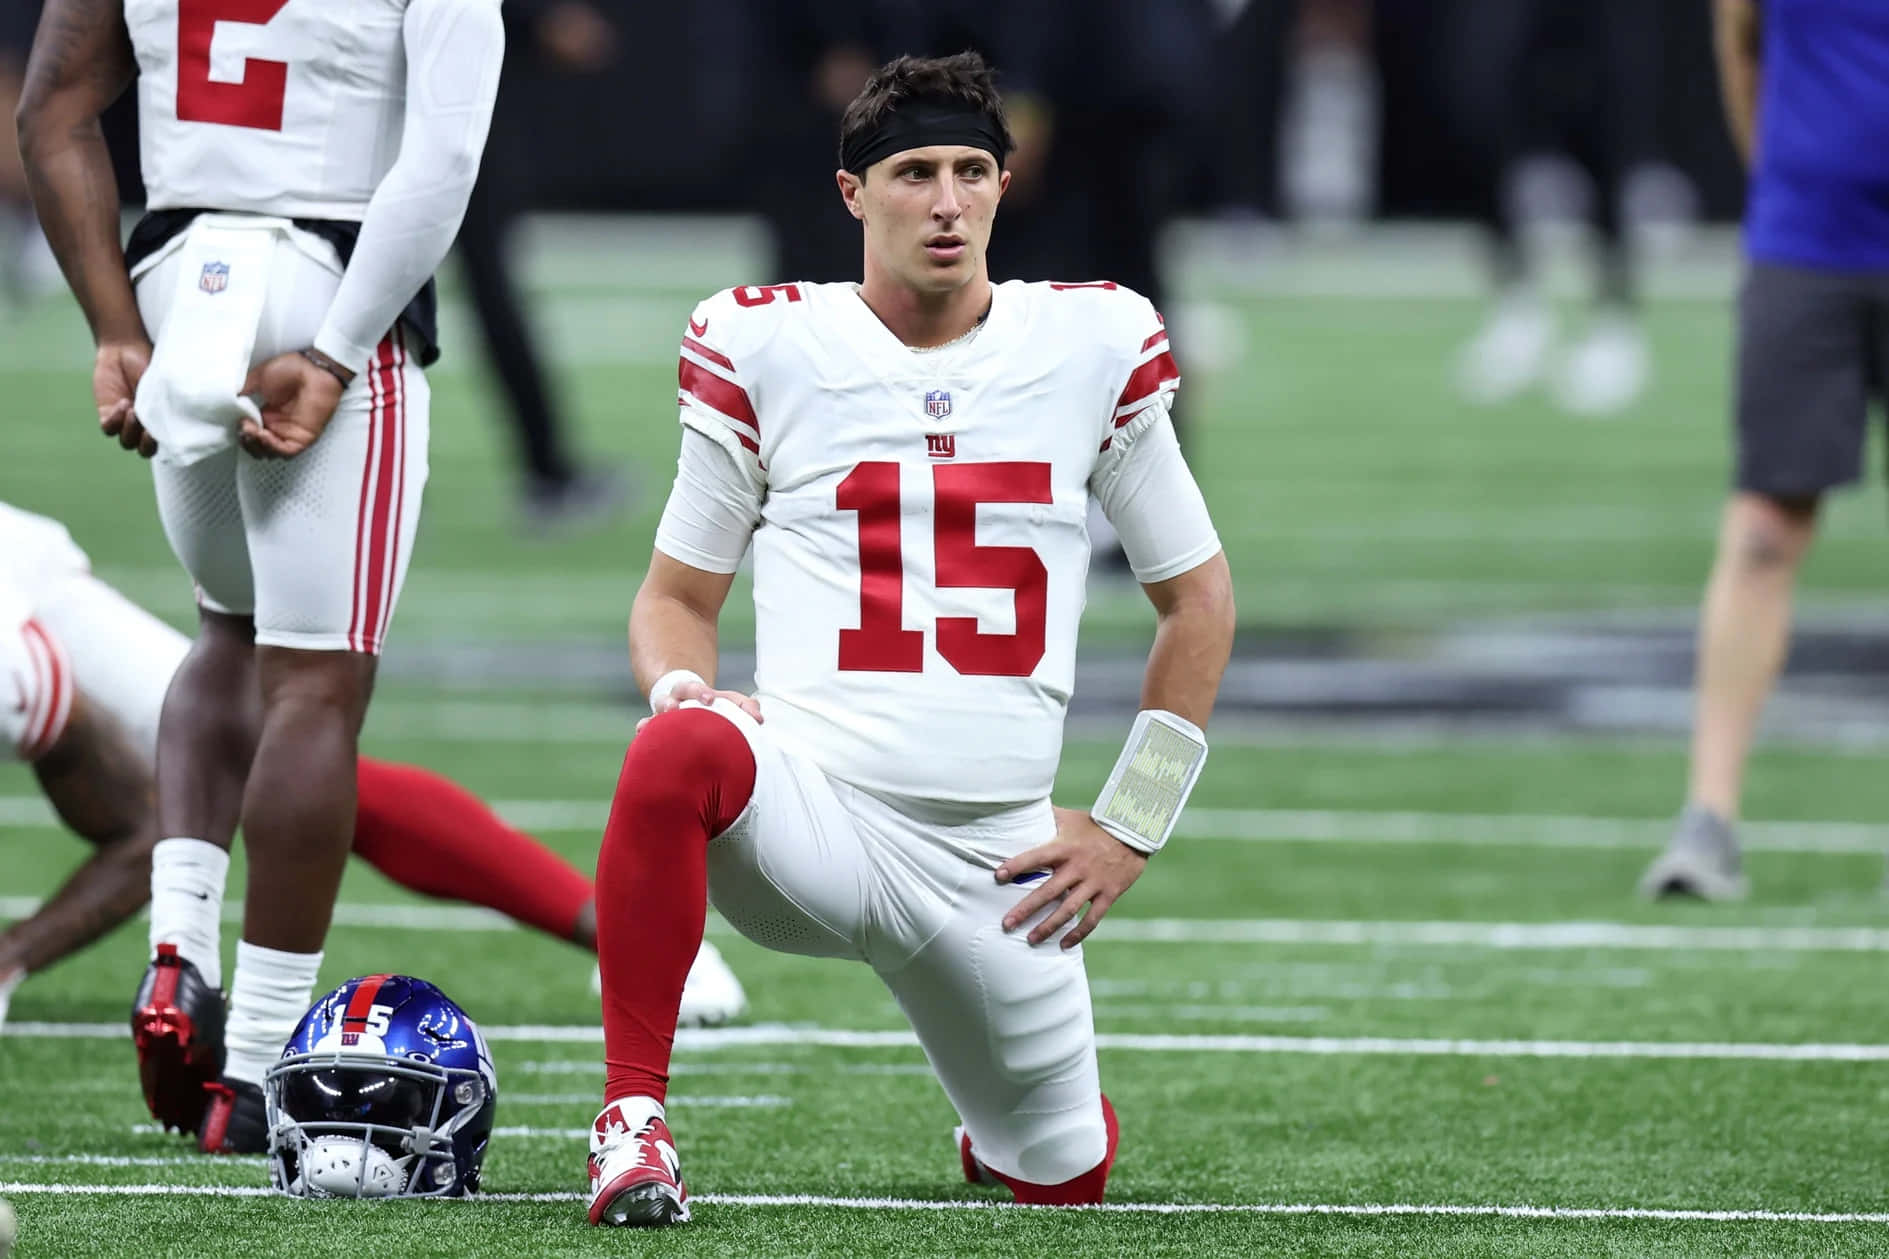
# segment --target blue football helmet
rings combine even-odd
[[[458,1197],[478,1190],[482,1162],[493,1127],[497,1098],[496,1074],[484,1038],[472,1020],[436,986],[413,977],[381,974],[352,979],[319,999],[304,1016],[264,1081],[272,1181],[280,1192],[303,1197]]]

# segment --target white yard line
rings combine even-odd
[[[675,1092],[667,1098],[666,1106],[731,1109],[764,1109],[790,1107],[795,1104],[792,1098],[772,1095],[691,1095],[685,1092]],[[505,1105],[548,1106],[583,1105],[594,1111],[600,1108],[601,1099],[597,1091],[580,1093],[542,1094],[501,1092],[501,1100]]]
[[[1583,1207],[1483,1204],[1365,1203],[1198,1203],[1194,1202],[1110,1203],[1085,1207],[1030,1207],[987,1201],[805,1195],[707,1194],[693,1195],[693,1203],[706,1206],[817,1207],[854,1210],[1071,1212],[1103,1214],[1199,1214],[1283,1216],[1522,1218],[1552,1220],[1631,1220],[1721,1223],[1889,1224],[1889,1213]],[[80,1185],[0,1181],[0,1193],[94,1196],[270,1197],[275,1191],[262,1186]],[[584,1195],[567,1191],[542,1193],[487,1193],[478,1195],[474,1202],[578,1203]]]
[[[1765,926],[1679,926],[1606,922],[1506,922],[1267,919],[1189,919],[1112,916],[1103,929],[1109,941],[1162,944],[1291,945],[1442,947],[1504,951],[1597,951],[1805,953],[1889,953],[1889,929],[1868,927]],[[335,909],[336,925],[431,932],[453,931],[474,932],[523,930],[516,922],[494,911],[471,906],[343,903]],[[0,898],[0,917],[21,916],[39,903],[29,898]],[[240,905],[225,904],[224,922],[240,921]],[[711,924],[711,934],[727,935],[731,929]]]
[[[1670,833],[1671,818],[1628,818],[1570,815],[1493,814],[1398,811],[1194,808],[1185,813],[1176,832],[1183,839],[1255,842],[1430,843],[1474,846],[1573,849],[1653,849]],[[1775,821],[1743,823],[1740,834],[1747,852],[1889,855],[1889,826],[1825,821]],[[499,800],[492,806],[509,823],[529,831],[601,831],[607,816],[608,799]],[[39,796],[0,796],[0,826],[54,826],[57,820]],[[3,898],[0,908],[25,902],[23,898]]]
[[[1889,1062],[1889,1044],[1816,1043],[1604,1041],[1304,1036],[1233,1034],[1166,1034],[1100,1033],[1095,1040],[1101,1050],[1161,1053],[1218,1053],[1503,1058],[1741,1060],[1807,1062]],[[918,1048],[917,1038],[908,1030],[860,1030],[776,1024],[732,1028],[680,1030],[675,1041],[678,1052],[788,1046],[863,1049]],[[484,1028],[487,1039],[494,1042],[601,1045],[602,1028],[588,1025],[503,1025]],[[121,1024],[15,1023],[0,1032],[13,1038],[120,1039],[128,1034]],[[159,1131],[156,1125],[138,1125],[133,1131]]]

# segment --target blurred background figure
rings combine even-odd
[[[843,209],[831,172],[837,168],[840,116],[876,66],[897,53],[894,28],[903,16],[891,0],[745,0],[743,31],[748,98],[754,103],[742,149],[744,163],[755,173],[753,203],[768,225],[772,251],[771,267],[762,282],[839,282],[855,276],[861,263],[858,226]]]
[[[1504,403],[1544,380],[1556,405],[1578,415],[1610,415],[1633,403],[1645,386],[1652,366],[1639,315],[1629,225],[1642,203],[1664,201],[1659,164],[1662,42],[1666,4],[1653,0],[1442,0],[1437,14],[1445,29],[1441,82],[1452,131],[1475,152],[1479,218],[1489,234],[1494,300],[1485,325],[1463,350],[1456,372],[1462,395],[1476,403]],[[1529,253],[1526,228],[1553,218],[1584,218],[1595,231],[1595,289],[1592,309],[1579,334],[1563,340]]]
[[[514,226],[529,205],[533,186],[532,132],[544,119],[533,108],[533,79],[601,74],[618,62],[617,28],[603,11],[586,0],[506,0],[507,51],[503,83],[480,175],[455,246],[490,363],[503,389],[521,480],[521,511],[529,529],[550,532],[600,523],[623,507],[629,488],[621,471],[585,466],[573,451],[569,425],[556,385],[550,378],[513,271]]]
[[[40,0],[7,0],[0,8],[0,316],[30,297],[59,287],[62,282],[32,213],[12,119],[18,107],[25,63],[40,12]]]

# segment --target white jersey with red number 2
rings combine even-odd
[[[728,290],[697,306],[683,343],[680,377],[683,422],[735,451],[759,491],[759,522],[752,539],[757,630],[756,685],[768,733],[844,782],[893,798],[985,804],[1042,800],[1050,791],[1058,763],[1090,553],[1085,519],[1097,470],[1179,386],[1161,318],[1147,300],[1116,285],[999,284],[986,323],[971,341],[934,351],[910,350],[879,321],[851,285],[802,284]]]
[[[125,19],[137,59],[142,171],[150,209],[197,208],[357,221],[400,150],[408,70],[402,29],[408,0],[125,0]]]

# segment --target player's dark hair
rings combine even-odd
[[[926,58],[904,55],[878,68],[842,115],[840,145],[841,167],[863,175],[864,167],[858,164],[859,154],[870,151],[872,137],[885,132],[902,108],[913,104],[980,116],[981,130],[1002,150],[996,153],[1000,166],[1015,146],[993,70],[978,52],[966,51],[951,56]]]

